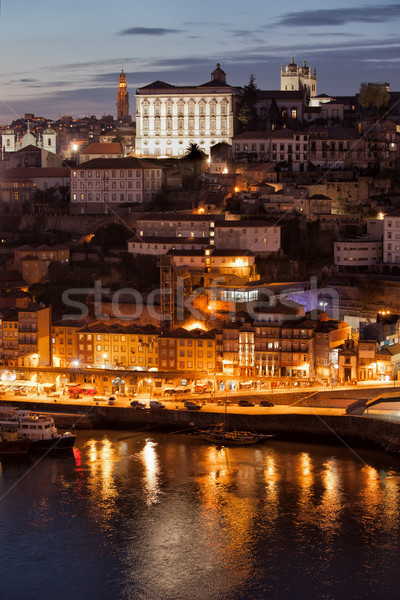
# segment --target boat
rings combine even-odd
[[[22,439],[18,437],[18,428],[13,425],[4,425],[0,427],[0,457],[4,457],[19,456],[27,454],[31,446],[31,441],[26,439]]]
[[[59,450],[72,449],[75,442],[76,436],[70,432],[59,434],[51,416],[37,413],[27,410],[10,409],[0,414],[0,427],[10,425],[16,427],[20,439],[31,441],[30,450],[40,450]]]
[[[205,439],[218,445],[245,445],[254,444],[276,436],[273,434],[262,434],[247,430],[230,429],[228,426],[227,403],[225,400],[225,408],[223,420],[215,425],[207,429],[197,429],[198,433]]]

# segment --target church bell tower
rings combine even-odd
[[[129,94],[127,90],[126,76],[123,70],[121,71],[118,87],[117,104],[117,121],[126,124],[131,125],[131,118],[129,114]]]

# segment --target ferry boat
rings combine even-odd
[[[4,425],[0,427],[0,457],[8,457],[26,455],[31,446],[31,441],[18,438],[18,428],[13,425]]]
[[[10,425],[16,427],[19,439],[31,441],[30,450],[59,450],[72,449],[75,442],[76,436],[70,432],[65,433],[60,435],[54,423],[54,419],[48,415],[36,413],[26,410],[11,409],[0,413],[0,427]]]

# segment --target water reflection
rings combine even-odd
[[[336,459],[332,458],[323,465],[325,469],[322,474],[322,479],[325,489],[319,507],[320,518],[318,523],[320,527],[324,532],[327,537],[333,536],[336,532],[339,526],[339,520],[342,503],[341,482]]]
[[[143,449],[139,454],[140,458],[145,470],[144,486],[145,486],[144,490],[146,498],[147,505],[150,506],[158,501],[158,497],[160,492],[159,483],[159,462],[156,451],[157,444],[150,440],[146,440],[146,443]]]
[[[66,582],[68,597],[125,598],[129,600],[234,600],[271,598],[275,600],[353,598],[373,599],[392,596],[398,579],[397,558],[400,545],[399,520],[399,481],[395,467],[384,476],[380,475],[380,454],[368,467],[352,458],[346,450],[280,443],[255,447],[218,449],[196,439],[144,433],[127,436],[111,432],[106,434],[89,432],[78,439],[74,462],[48,459],[40,461],[4,500],[0,514],[0,542],[4,557],[3,579],[8,587],[20,583],[17,576],[24,568],[29,585],[40,578],[41,590],[52,580],[52,593],[65,574],[66,565],[73,573],[73,582]],[[18,477],[18,471],[4,465],[2,479],[0,470],[0,490]],[[16,589],[15,597],[33,597],[33,593]]]
[[[111,441],[107,437],[103,437],[100,441],[93,439],[89,440],[84,448],[87,450],[87,460],[89,469],[88,486],[91,509],[90,513],[92,518],[102,527],[107,529],[111,527],[113,521],[117,515],[116,500],[118,496],[114,470],[117,457],[115,449]]]

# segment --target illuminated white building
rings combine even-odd
[[[49,152],[56,153],[56,132],[50,127],[45,129],[42,136],[39,135],[37,139],[30,129],[30,124],[28,121],[26,133],[20,138],[15,133],[13,129],[6,129],[1,136],[1,147],[3,152],[15,152],[27,148],[31,146],[43,149]]]
[[[281,67],[281,90],[292,91],[305,91],[305,93],[308,98],[317,96],[317,83],[316,68],[312,73],[312,69],[306,65],[306,61],[303,62],[303,66],[301,67],[294,63],[293,57],[290,64],[284,69],[283,64]]]
[[[212,72],[210,81],[198,86],[187,86],[181,87],[158,81],[138,89],[136,97],[136,156],[149,157],[171,156],[176,157],[183,156],[191,143],[196,143],[206,154],[210,153],[211,146],[221,142],[231,144],[234,133],[234,118],[236,107],[239,101],[241,90],[226,83],[226,74],[217,63],[217,68]]]

